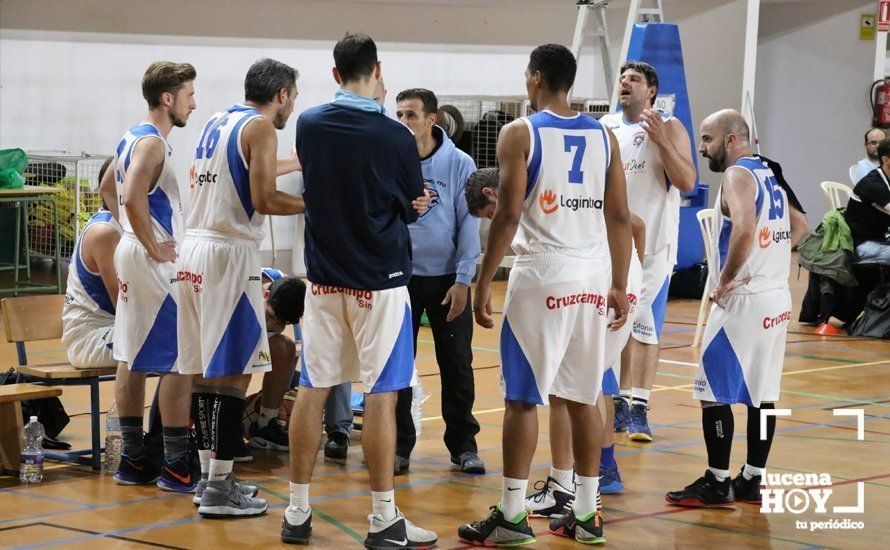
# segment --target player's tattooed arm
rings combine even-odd
[[[303,213],[305,209],[303,198],[280,191],[276,188],[276,154],[278,145],[276,131],[271,121],[264,117],[259,117],[247,123],[242,133],[242,149],[248,165],[248,174],[252,203],[259,214],[290,215]]]
[[[737,280],[737,276],[748,256],[755,240],[756,224],[756,211],[755,207],[756,189],[753,177],[748,171],[735,167],[731,167],[724,172],[721,190],[722,199],[720,207],[733,221],[725,264],[720,274],[718,286],[714,291],[712,297],[719,307],[725,307],[725,296],[732,290],[746,283],[748,280]]]

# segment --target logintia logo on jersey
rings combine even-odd
[[[551,214],[557,211],[561,207],[566,208],[574,212],[580,210],[588,209],[599,210],[603,208],[603,200],[581,195],[577,197],[567,197],[561,194],[557,196],[552,190],[547,189],[541,192],[538,198],[539,206],[544,214]]]
[[[778,243],[784,240],[790,240],[791,232],[786,230],[772,231],[767,227],[763,227],[758,234],[758,243],[760,247],[764,249],[770,246],[773,242]]]

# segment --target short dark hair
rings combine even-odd
[[[306,290],[306,284],[301,280],[296,278],[282,277],[272,283],[269,287],[269,294],[267,300],[277,320],[286,324],[297,324],[303,315]]]
[[[400,102],[411,99],[419,99],[423,106],[423,110],[424,114],[436,114],[438,111],[438,102],[437,98],[433,92],[427,89],[421,88],[410,88],[399,93],[396,98],[397,103]]]
[[[363,78],[372,74],[378,62],[376,45],[372,38],[364,34],[355,34],[347,33],[335,46],[333,53],[336,67],[342,82],[349,82]]]
[[[879,159],[883,159],[883,157],[890,157],[890,138],[886,138],[881,140],[878,146],[878,151]]]
[[[620,67],[619,75],[623,75],[626,70],[633,70],[642,73],[646,80],[647,87],[656,87],[656,94],[649,102],[654,105],[655,98],[657,95],[659,85],[659,81],[657,72],[653,66],[645,62],[641,61],[629,60]]]
[[[557,44],[545,44],[534,49],[530,56],[528,67],[530,73],[540,72],[548,89],[554,92],[568,91],[573,85],[577,70],[577,63],[575,57],[565,46]]]
[[[245,92],[245,100],[261,105],[267,104],[273,101],[282,88],[286,89],[289,95],[294,87],[299,76],[299,72],[294,68],[284,63],[268,58],[264,58],[254,63],[249,69],[245,78],[244,86]]]
[[[170,93],[175,96],[181,87],[187,82],[195,80],[196,76],[196,69],[190,64],[165,61],[158,61],[151,64],[145,71],[142,82],[142,93],[150,109],[160,106],[160,98],[163,93]]]
[[[97,183],[100,184],[106,172],[114,161],[114,157],[109,157],[104,161],[99,170],[98,175]],[[106,203],[104,197],[103,198],[100,193],[100,199],[103,210],[108,210],[108,207]]]
[[[499,169],[496,167],[477,169],[470,176],[465,184],[465,194],[468,210],[471,215],[474,215],[486,207],[488,203],[488,199],[483,193],[483,188],[490,188],[497,191],[499,184]]]
[[[870,127],[865,134],[864,139],[865,144],[867,145],[868,143],[868,135],[872,132],[876,130],[880,131],[885,135],[885,139],[887,137],[887,133],[885,129],[874,127]]]

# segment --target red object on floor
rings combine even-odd
[[[844,335],[845,333],[843,330],[838,328],[827,322],[819,326],[815,331],[815,333],[820,335],[827,336],[831,336]]]

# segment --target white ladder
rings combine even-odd
[[[577,0],[578,14],[572,44],[572,53],[579,62],[585,36],[598,37],[607,93],[607,98],[610,102],[610,112],[614,112],[617,104],[617,92],[618,72],[613,67],[607,27],[605,9],[608,4],[606,0]],[[638,22],[664,22],[664,16],[661,0],[631,0],[621,48],[618,60],[622,63],[626,58],[633,26]],[[571,90],[568,97],[571,98]]]

